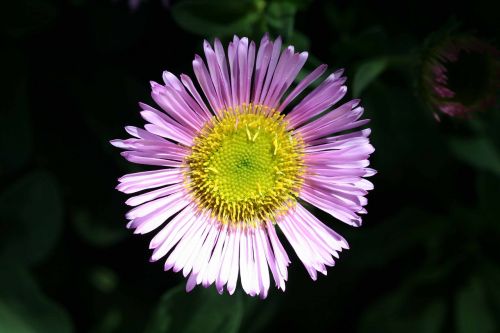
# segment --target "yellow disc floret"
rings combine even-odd
[[[222,111],[208,122],[195,139],[190,154],[186,160],[187,166],[185,176],[187,186],[200,208],[210,210],[213,216],[223,223],[242,223],[253,225],[269,220],[274,222],[278,215],[282,214],[295,204],[302,181],[304,144],[299,136],[287,130],[282,115],[260,105],[250,104]]]

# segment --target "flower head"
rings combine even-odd
[[[431,45],[423,62],[422,80],[421,85],[424,95],[432,108],[450,116],[469,116],[475,112],[494,105],[500,82],[500,73],[499,52],[489,44],[471,35],[452,35],[440,39]],[[435,117],[439,119],[437,112]]]
[[[368,141],[369,129],[347,132],[366,124],[369,120],[360,120],[364,110],[356,99],[334,107],[346,93],[342,69],[333,73],[299,101],[297,97],[326,71],[326,65],[320,65],[289,91],[308,56],[307,52],[297,53],[291,45],[281,52],[281,38],[272,42],[266,34],[258,47],[246,38],[234,37],[226,52],[218,39],[213,47],[205,41],[204,49],[207,65],[201,57],[195,56],[193,68],[203,96],[189,76],[182,74],[178,77],[168,71],[163,74],[164,85],[152,82],[152,97],[162,110],[141,103],[141,114],[147,123],[144,128],[126,127],[127,132],[134,138],[110,142],[115,146],[126,150],[121,154],[130,162],[156,166],[155,170],[126,175],[119,179],[117,189],[125,193],[141,193],[125,201],[134,208],[127,213],[128,227],[142,234],[161,228],[151,241],[152,262],[166,257],[165,270],[182,271],[185,277],[189,276],[186,289],[190,291],[197,283],[207,287],[214,283],[221,294],[225,287],[230,294],[234,293],[239,276],[243,289],[249,294],[266,298],[270,284],[270,272],[276,286],[284,291],[290,260],[277,232],[278,227],[290,243],[312,278],[316,280],[318,271],[326,275],[326,266],[333,266],[340,250],[349,248],[347,242],[313,215],[305,205],[314,206],[353,226],[361,226],[361,214],[365,213],[366,195],[373,185],[363,178],[374,174],[374,170],[368,168],[370,155],[374,150]]]

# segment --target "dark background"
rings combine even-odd
[[[465,119],[444,118],[438,123],[416,90],[420,59],[429,36],[452,25],[498,45],[500,14],[493,1],[456,2],[420,1],[400,2],[396,5],[378,1],[244,1],[172,0],[167,7],[158,0],[144,1],[133,11],[126,1],[48,0],[5,1],[0,10],[1,44],[0,193],[0,333],[61,332],[252,332],[289,330],[305,332],[500,332],[500,221],[498,214],[500,194],[500,117],[498,105]],[[107,141],[126,137],[124,125],[142,126],[137,101],[151,102],[149,80],[160,81],[162,70],[192,75],[191,63],[195,53],[202,54],[202,38],[220,37],[225,44],[235,33],[259,40],[265,30],[310,53],[306,71],[326,62],[330,69],[346,68],[351,97],[361,96],[372,131],[372,142],[376,149],[371,164],[377,170],[363,227],[354,229],[318,211],[322,220],[347,238],[351,247],[327,274],[314,283],[293,253],[286,293],[273,289],[266,300],[253,299],[239,291],[232,297],[199,287],[186,295],[182,275],[164,271],[162,263],[148,263],[150,235],[135,236],[125,228],[125,196],[113,189],[119,176],[146,168],[125,162]]]

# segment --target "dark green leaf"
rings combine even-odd
[[[361,320],[360,332],[368,332],[372,333],[381,332],[387,333],[410,332],[418,333],[422,332],[431,333],[439,333],[444,321],[446,308],[443,300],[439,298],[426,298],[413,290],[410,286],[403,286],[389,294],[369,308]]]
[[[246,297],[244,300],[244,316],[241,328],[241,333],[252,333],[265,332],[268,325],[272,322],[273,318],[277,313],[282,305],[283,305],[279,298],[273,296],[276,295],[270,295],[265,301],[255,298]]]
[[[90,278],[91,282],[96,288],[102,292],[108,293],[114,290],[117,286],[118,282],[118,278],[115,272],[109,268],[103,266],[94,268],[90,274]]]
[[[266,14],[266,19],[268,24],[272,31],[279,35],[283,36],[286,40],[293,35],[294,19],[296,11],[297,10],[295,5],[291,3],[283,2],[273,2],[269,4]]]
[[[51,174],[40,171],[28,175],[17,182],[0,195],[0,211],[2,215],[0,253],[0,262],[14,261],[20,264],[30,265],[41,261],[51,251],[60,235],[62,224],[62,205],[60,192],[57,183]]]
[[[310,41],[308,37],[304,34],[296,30],[295,30],[289,40],[289,43],[294,46],[297,51],[305,51],[310,49]]]
[[[353,242],[362,244],[368,248],[377,248],[377,251],[357,251],[351,255],[355,257],[348,263],[360,269],[366,269],[372,267],[378,268],[386,263],[408,255],[413,251],[420,250],[421,256],[432,255],[434,252],[434,246],[439,240],[440,235],[447,233],[448,222],[440,216],[434,216],[415,207],[408,206],[393,216],[386,218],[383,222],[373,228],[368,227],[361,233],[354,233],[350,238]],[[389,238],[390,242],[382,241]],[[445,269],[448,267],[442,266],[441,268]],[[404,233],[405,237],[401,237]]]
[[[388,63],[388,59],[383,57],[369,60],[361,64],[355,74],[353,84],[353,96],[358,97],[361,95],[362,91],[366,88],[387,68]]]
[[[73,331],[71,322],[67,313],[59,306],[44,295],[39,289],[28,273],[28,272],[17,267],[10,267],[7,269],[2,265],[2,274],[0,274],[0,308],[0,332],[25,333],[68,333]]]
[[[119,325],[123,323],[124,319],[122,312],[115,308],[111,308],[105,313],[100,321],[96,327],[89,332],[92,333],[107,333],[118,332]]]
[[[205,36],[220,37],[229,36],[235,34],[247,34],[251,32],[254,24],[260,16],[259,8],[251,1],[237,1],[224,0],[220,1],[200,0],[181,1],[173,5],[171,10],[174,20],[183,28],[193,33]]]
[[[238,332],[241,322],[243,313],[243,302],[240,294],[236,294],[232,296],[224,295],[219,295],[213,288],[207,289],[200,287],[190,293],[186,293],[183,286],[180,286],[167,292],[162,298],[146,330],[147,333],[159,333],[174,332],[193,333],[197,332],[210,333],[216,333],[221,332],[230,333],[234,333]]]
[[[483,287],[485,299],[485,303],[489,304],[490,310],[490,314],[500,313],[500,288],[497,287],[500,285],[500,268],[497,260],[493,261],[485,260],[483,267],[484,270],[481,276],[482,278]],[[497,325],[500,324],[498,316],[496,316]]]
[[[477,223],[484,225],[491,229],[496,230],[500,233],[500,223],[498,223],[498,209],[497,211],[498,198],[500,198],[500,177],[488,172],[480,172],[476,179],[476,186],[478,197],[478,206],[484,218],[478,219]]]
[[[485,301],[485,296],[483,287],[479,279],[472,279],[467,286],[462,289],[458,294],[456,300],[456,314],[457,328],[459,333],[467,333],[471,332],[480,333],[487,333],[495,331],[494,315],[490,311]]]
[[[500,176],[500,155],[490,141],[485,138],[452,138],[449,142],[452,151],[458,159],[474,167],[489,171],[494,173]]]
[[[81,210],[76,212],[73,220],[75,229],[80,236],[92,245],[99,246],[106,246],[117,243],[124,238],[127,234],[125,227],[117,223],[115,229],[108,224],[104,223],[106,217],[100,216],[92,216],[86,211]]]

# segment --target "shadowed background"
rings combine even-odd
[[[499,8],[484,0],[466,4],[413,1],[386,8],[379,2],[347,1],[268,1],[150,0],[131,6],[127,1],[45,0],[21,0],[4,4],[0,14],[2,46],[1,56],[0,173],[0,333],[137,332],[258,332],[288,330],[315,332],[498,332],[500,328],[500,224],[497,210],[500,193],[500,116],[498,104],[469,118],[436,120],[417,92],[420,57],[430,36],[452,25],[494,43],[499,34]],[[326,62],[331,70],[346,68],[350,97],[361,97],[372,131],[371,139],[376,150],[370,161],[379,173],[371,179],[376,187],[369,195],[368,213],[361,228],[352,228],[317,210],[319,217],[348,240],[352,250],[344,251],[334,267],[314,283],[288,245],[292,259],[286,293],[272,289],[266,300],[253,299],[239,291],[233,296],[219,296],[213,287],[185,294],[182,275],[163,271],[163,263],[148,263],[150,235],[136,236],[125,229],[126,196],[114,190],[119,175],[149,168],[125,162],[108,140],[127,137],[124,125],[143,126],[137,102],[151,103],[149,80],[160,81],[162,70],[192,75],[191,63],[195,53],[202,54],[202,40],[220,37],[225,45],[235,33],[259,41],[264,31],[310,53],[306,71]],[[481,83],[480,75],[470,81]]]

